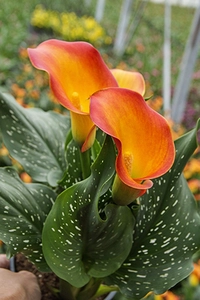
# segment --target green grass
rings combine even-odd
[[[37,4],[44,4],[46,8],[61,11],[75,11],[78,15],[89,14],[94,15],[94,8],[95,1],[92,2],[93,6],[89,9],[84,8],[82,0],[59,0],[61,1],[45,0],[41,1],[37,0],[33,0],[29,1],[25,0],[16,1],[10,0],[0,0],[0,85],[6,85],[8,80],[12,80],[12,72],[17,70],[18,66],[18,51],[21,46],[26,47],[37,41],[34,36],[30,34],[29,20],[32,12]],[[162,85],[163,45],[164,6],[160,4],[155,4],[148,2],[143,12],[138,26],[125,53],[122,58],[116,58],[111,49],[101,49],[99,51],[108,53],[108,61],[115,67],[123,60],[126,64],[128,69],[136,69],[141,72],[150,83],[155,93],[160,93]],[[172,87],[176,82],[182,56],[194,13],[194,9],[172,6],[172,13]],[[106,6],[102,25],[113,38],[115,37],[118,19],[122,1],[106,0]],[[133,17],[139,1],[133,1],[132,13]],[[200,69],[200,60],[198,59],[195,70]],[[197,83],[193,80],[193,85],[197,87]]]

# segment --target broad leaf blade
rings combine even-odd
[[[82,180],[82,173],[80,159],[80,148],[74,140],[73,139],[67,144],[66,151],[66,157],[68,165],[67,164],[67,169],[63,177],[59,182],[59,185],[63,186],[65,188],[69,187],[78,182]]]
[[[146,295],[149,291],[153,291],[159,294],[164,292],[187,276],[193,269],[192,256],[200,246],[200,218],[194,198],[188,187],[186,182],[181,173],[187,161],[194,151],[196,147],[196,133],[199,128],[200,124],[199,122],[196,128],[175,142],[177,151],[175,163],[170,171],[162,177],[154,180],[154,186],[141,199],[141,206],[138,213],[134,232],[132,249],[129,256],[120,269],[108,278],[109,284],[117,284],[124,295],[133,299],[140,299]]]
[[[135,220],[129,208],[127,207],[121,207],[114,205],[109,204],[106,208],[106,220],[101,220],[96,218],[96,222],[95,226],[93,225],[95,212],[90,215],[94,217],[85,226],[85,230],[87,233],[87,237],[85,241],[87,244],[86,249],[84,255],[84,261],[86,269],[91,277],[99,278],[105,277],[109,275],[119,268],[129,253],[132,243],[132,228],[134,225]],[[88,233],[88,228],[90,229]]]
[[[128,207],[118,207],[114,205],[109,205],[105,211],[104,220],[100,217],[98,209],[98,202],[101,195],[106,192],[110,186],[112,177],[114,173],[115,152],[111,139],[105,142],[103,149],[92,167],[91,176],[85,180],[76,184],[62,193],[57,199],[45,223],[43,234],[43,251],[46,259],[51,268],[57,275],[76,287],[80,287],[86,284],[92,276],[103,278],[118,269],[127,256],[130,250],[132,242],[132,228],[134,219],[130,210]]]
[[[44,271],[49,270],[42,253],[41,236],[44,222],[50,210],[55,199],[55,195],[53,191],[44,185],[38,184],[24,184],[19,178],[15,170],[11,168],[0,168],[0,238],[7,246],[7,253],[11,256],[19,252],[23,252],[32,262],[36,264],[38,268]]]
[[[61,177],[66,168],[66,165],[64,149],[65,140],[70,124],[69,118],[67,116],[63,116],[53,112],[45,112],[39,109],[34,108],[30,109],[26,109],[19,105],[12,96],[0,93],[0,103],[1,107],[0,112],[0,130],[2,131],[3,141],[13,158],[14,158],[22,165],[25,170],[35,181],[47,183],[49,174],[49,180],[51,185],[56,185],[56,183]]]

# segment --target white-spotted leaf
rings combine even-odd
[[[80,148],[74,140],[72,139],[68,144],[66,148],[66,155],[67,165],[67,169],[63,177],[59,182],[59,185],[64,186],[62,187],[66,188],[82,180],[82,172],[80,158]]]
[[[74,286],[79,287],[83,286],[89,281],[91,277],[101,278],[107,276],[117,270],[126,258],[131,248],[132,242],[132,231],[134,220],[131,210],[127,207],[119,207],[111,204],[106,207],[103,219],[99,214],[98,205],[100,196],[106,192],[110,186],[112,178],[114,174],[115,152],[112,141],[109,137],[106,141],[97,159],[92,167],[91,174],[88,178],[72,186],[58,196],[53,207],[46,220],[43,232],[43,251],[47,262],[51,268],[58,276],[67,281]]]
[[[28,174],[36,181],[50,184],[56,186],[57,182],[62,176],[66,168],[66,164],[64,151],[65,141],[70,125],[70,120],[68,116],[63,116],[54,112],[45,112],[37,108],[26,109],[19,105],[12,96],[0,93],[0,129],[2,133],[3,141],[10,153],[12,157],[16,159],[23,167]],[[49,175],[49,182],[48,183],[48,177]]]
[[[123,295],[132,299],[140,299],[150,291],[160,294],[167,290],[189,275],[193,268],[192,257],[195,252],[200,248],[200,218],[196,203],[193,196],[188,187],[186,181],[181,173],[186,163],[196,148],[196,133],[200,126],[200,119],[195,129],[183,136],[175,142],[176,148],[176,159],[174,165],[168,173],[154,181],[154,185],[141,199],[141,205],[136,218],[136,224],[134,230],[132,249],[128,257],[120,269],[109,277],[108,283],[118,285]]]
[[[19,252],[23,252],[37,267],[43,271],[49,270],[42,253],[41,237],[42,233],[43,225],[48,214],[56,197],[55,193],[51,189],[44,185],[40,184],[26,184],[21,181],[15,170],[9,167],[10,168],[0,168],[0,239],[6,244],[8,256],[11,256]]]

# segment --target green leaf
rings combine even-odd
[[[7,246],[7,253],[11,256],[19,252],[23,252],[37,267],[43,271],[49,270],[42,253],[41,236],[44,222],[50,210],[55,199],[55,194],[51,189],[44,185],[38,184],[26,184],[21,181],[16,171],[11,168],[0,168],[0,238]]]
[[[200,246],[200,217],[198,213],[197,206],[193,196],[189,189],[186,181],[181,173],[186,163],[196,148],[196,133],[200,126],[200,120],[196,128],[176,141],[176,159],[172,168],[168,173],[154,181],[154,185],[141,199],[141,206],[137,215],[133,238],[133,245],[130,254],[120,269],[108,278],[108,283],[118,285],[122,294],[126,297],[133,299],[140,299],[150,291],[160,294],[167,290],[189,275],[193,268],[192,256]]]
[[[61,185],[65,188],[66,188],[82,180],[82,173],[80,159],[80,148],[74,140],[73,139],[67,144],[66,151],[66,157],[67,163],[68,163],[66,172],[64,174],[63,178],[59,181],[59,185]]]
[[[101,278],[110,274],[118,269],[129,253],[132,243],[132,231],[134,218],[129,207],[121,207],[111,204],[107,206],[104,212],[104,217],[100,217],[98,209],[98,203],[100,196],[106,192],[109,188],[115,171],[115,152],[112,141],[109,137],[105,142],[103,147],[97,159],[92,167],[91,176],[69,188],[58,197],[53,207],[46,220],[43,232],[43,251],[48,264],[55,273],[61,278],[67,281],[74,286],[81,287],[87,283],[91,277]]]
[[[129,299],[122,295],[121,293],[117,292],[115,295],[113,292],[114,296],[112,299],[115,300],[130,300],[130,299],[129,297]],[[135,299],[133,298],[131,299],[131,300]],[[150,299],[148,298],[147,298],[148,300]]]
[[[90,149],[83,153],[82,153],[79,145],[74,141],[70,135],[69,134],[68,140],[66,146],[66,158],[68,165],[67,164],[67,169],[63,177],[59,182],[59,185],[63,186],[65,188],[69,187],[74,184],[80,181],[89,176],[88,173],[90,174],[90,167],[91,161],[95,161],[101,149],[103,143],[105,139],[105,135],[102,131],[98,130],[97,130],[96,134],[96,138],[93,145]],[[101,141],[101,146],[100,144]]]
[[[36,181],[46,183],[48,182],[51,186],[56,186],[57,182],[62,176],[66,168],[65,153],[64,149],[65,145],[65,139],[70,126],[70,121],[68,117],[60,115],[54,112],[45,112],[36,108],[26,109],[19,105],[12,96],[0,93],[0,103],[1,107],[0,112],[0,130],[2,131],[3,141],[13,158],[17,160],[23,167],[26,172]]]

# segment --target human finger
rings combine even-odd
[[[9,269],[10,263],[5,254],[0,254],[0,268],[2,268]]]

